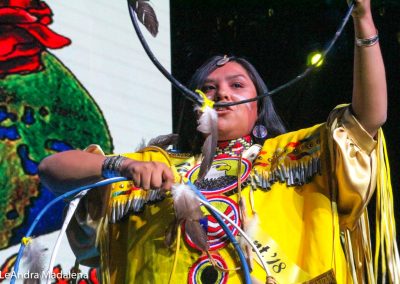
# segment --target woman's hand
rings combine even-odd
[[[355,0],[355,6],[353,10],[352,15],[354,19],[359,18],[357,19],[363,18],[367,16],[370,17],[371,15],[371,11],[370,0]],[[349,5],[352,1],[347,1]]]
[[[160,188],[166,190],[170,190],[172,185],[174,182],[174,176],[172,171],[166,164],[159,162],[145,162],[137,161],[130,159],[126,159],[121,166],[120,173],[125,177],[132,180],[136,186],[145,189],[156,189]]]

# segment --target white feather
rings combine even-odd
[[[198,181],[201,181],[207,173],[211,166],[213,160],[218,139],[218,116],[216,110],[207,106],[201,115],[198,120],[198,125],[197,130],[205,135],[205,140],[202,148],[203,160],[202,160],[198,177]]]
[[[185,220],[185,229],[191,240],[195,243],[197,247],[206,252],[209,248],[207,241],[207,235],[205,231],[200,224],[199,220],[204,217],[204,216],[200,208],[200,203],[197,198],[196,194],[191,190],[190,186],[183,184],[176,184],[172,186],[171,192],[173,197],[175,213],[178,224],[180,224]]]
[[[24,251],[23,257],[24,261],[24,265],[31,274],[32,275],[42,275],[42,274],[44,267],[44,263],[45,253],[47,249],[41,245],[37,239],[32,239],[30,243],[29,243]]]
[[[199,203],[195,194],[190,188],[189,186],[183,183],[177,183],[172,186],[171,193],[173,197],[174,203],[179,203],[183,201],[181,200],[187,199],[193,201],[198,204],[200,204]]]
[[[198,120],[198,125],[197,130],[202,133],[207,134],[211,134],[213,125],[217,121],[218,117],[217,112],[213,109],[207,106],[201,115]]]

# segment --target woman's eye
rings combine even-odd
[[[203,86],[203,92],[208,93],[206,92],[214,91],[216,89],[215,86],[211,85],[205,85],[207,86]]]
[[[244,86],[240,83],[234,83],[231,85],[235,88],[241,88]]]

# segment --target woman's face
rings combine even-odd
[[[202,89],[204,91],[208,98],[217,102],[234,102],[256,97],[257,95],[256,89],[246,70],[239,64],[235,62],[229,62],[210,73],[205,82]],[[235,139],[250,134],[253,127],[257,119],[257,102],[252,102],[229,107],[216,109],[218,116],[218,140],[224,140]]]

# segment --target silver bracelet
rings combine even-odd
[[[116,156],[110,156],[105,159],[102,166],[102,176],[105,178],[110,178],[117,177],[121,176],[121,171],[120,173],[122,163],[126,158],[120,155]]]
[[[374,45],[379,41],[379,37],[378,32],[377,34],[372,36],[368,38],[358,38],[356,37],[355,41],[357,46],[360,47],[369,47]]]

